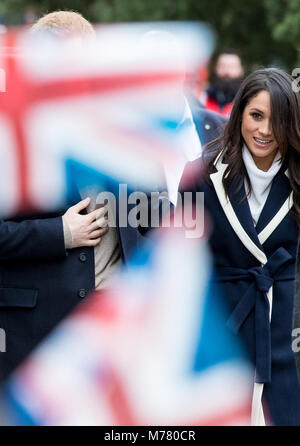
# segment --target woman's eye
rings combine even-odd
[[[256,112],[252,113],[251,112],[251,116],[256,120],[258,120],[262,118],[262,116],[258,113],[254,113]]]

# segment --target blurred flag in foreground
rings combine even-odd
[[[155,245],[145,245],[110,291],[93,296],[59,327],[34,353],[12,377],[5,387],[5,412],[11,424],[18,425],[230,425],[250,425],[252,385],[251,375],[248,364],[237,340],[225,327],[222,298],[218,295],[211,281],[211,264],[205,239],[185,239],[182,230],[172,229],[161,233]]]
[[[183,114],[181,92],[185,71],[204,64],[213,50],[214,42],[213,34],[207,26],[197,23],[149,23],[142,24],[100,26],[93,41],[83,43],[75,39],[63,39],[47,35],[33,35],[22,32],[14,33],[9,32],[0,36],[0,69],[2,90],[0,94],[0,180],[0,215],[5,216],[22,211],[58,209],[70,196],[74,188],[74,181],[79,189],[89,186],[98,172],[97,186],[107,191],[113,190],[116,184],[124,183],[135,188],[137,183],[144,191],[163,183],[162,164],[171,167],[182,158],[183,147],[187,138],[185,126],[180,126]]]

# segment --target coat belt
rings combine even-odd
[[[229,282],[243,280],[251,281],[251,283],[235,307],[227,321],[227,325],[236,335],[251,312],[254,311],[255,328],[256,364],[256,382],[263,383],[267,383],[271,382],[271,341],[270,318],[270,309],[269,300],[267,295],[274,282],[286,280],[293,280],[295,277],[295,260],[285,249],[281,247],[274,252],[265,265],[246,269],[231,267],[217,267],[217,282]]]

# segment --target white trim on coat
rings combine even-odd
[[[291,192],[291,193],[282,206],[276,214],[263,230],[258,234],[258,238],[261,244],[265,243],[265,242],[274,231],[288,213],[289,212],[293,205],[293,192]]]
[[[227,164],[223,164],[220,157],[219,158],[215,166],[217,170],[217,172],[210,175],[210,177],[221,205],[227,218],[233,229],[243,244],[254,256],[260,263],[264,264],[267,262],[267,258],[265,254],[251,239],[242,226],[236,215],[223,187],[223,182],[222,182],[224,173],[227,167]]]

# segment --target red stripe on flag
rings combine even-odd
[[[29,191],[29,169],[28,150],[24,126],[24,119],[31,106],[39,102],[79,97],[84,95],[122,90],[134,87],[142,88],[160,83],[168,83],[176,80],[182,76],[182,72],[150,73],[145,73],[117,75],[86,75],[82,78],[75,77],[66,79],[54,80],[41,80],[32,78],[22,70],[22,55],[18,49],[18,41],[19,33],[9,32],[5,37],[2,47],[10,49],[3,54],[6,73],[6,92],[0,95],[0,110],[11,122],[16,141],[17,167],[17,176],[19,183],[19,199],[18,210],[30,210],[33,206]]]
[[[120,377],[117,374],[117,373],[110,368],[108,371],[107,381],[105,383],[105,387],[107,394],[107,400],[112,412],[115,419],[115,425],[120,426],[135,426],[139,425],[138,418],[134,414],[132,409],[130,406],[125,388]],[[103,388],[101,385],[101,393],[100,398],[103,398]]]
[[[28,162],[26,142],[24,131],[24,114],[28,106],[28,89],[29,85],[26,82],[24,77],[21,73],[16,59],[13,55],[13,50],[11,54],[7,56],[5,67],[6,73],[6,91],[0,97],[0,111],[6,114],[11,123],[11,127],[14,133],[16,148],[17,177],[19,184],[19,200],[18,211],[29,210],[32,206],[29,193],[28,176]],[[17,34],[8,33],[5,39],[4,45],[12,49],[16,47]]]
[[[245,402],[245,404],[237,408],[232,410],[228,410],[224,408],[224,413],[218,415],[205,418],[202,417],[197,419],[192,422],[187,422],[186,426],[229,426],[238,425],[238,423],[243,421],[248,420],[249,423],[244,425],[250,425],[251,417],[251,402],[249,396],[249,401]]]

